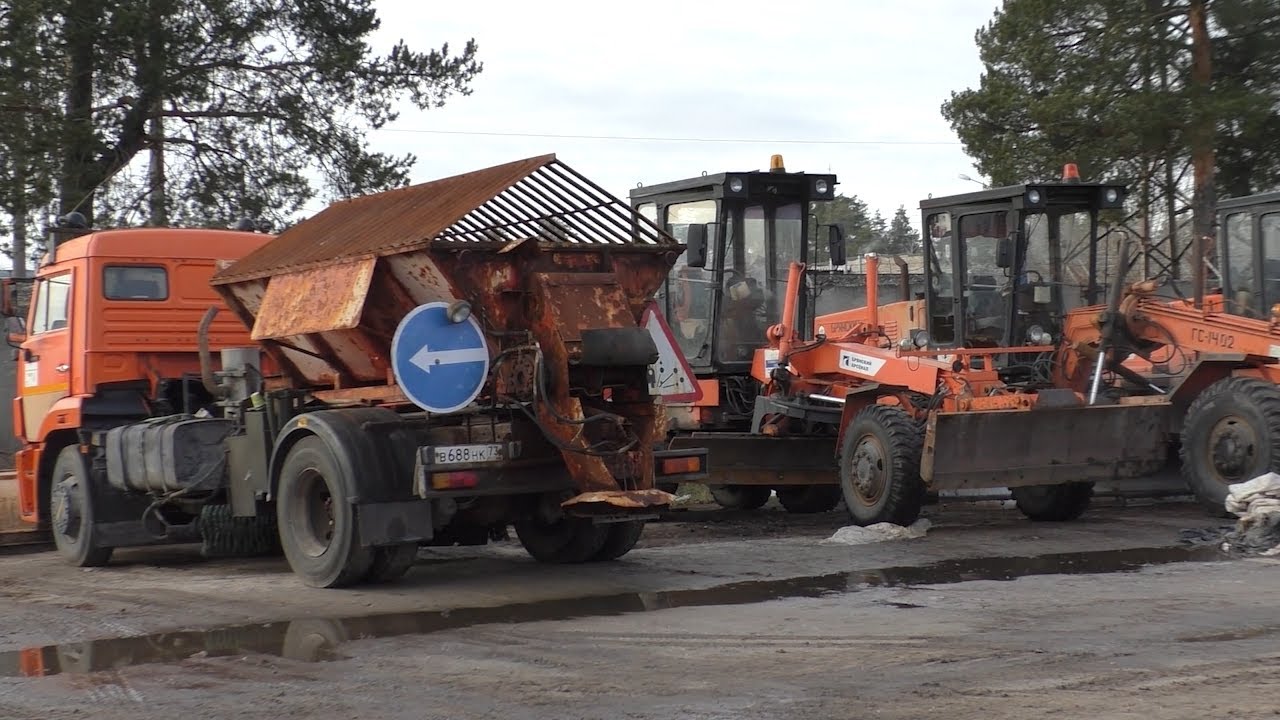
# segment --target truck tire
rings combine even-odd
[[[64,448],[59,452],[53,470],[50,494],[50,511],[55,545],[62,556],[78,567],[90,567],[105,566],[109,561],[114,548],[100,546],[94,524],[93,490],[90,485],[91,479],[86,463],[78,445],[73,444]]]
[[[834,509],[840,502],[842,495],[841,487],[837,485],[790,485],[777,487],[773,490],[777,495],[780,503],[788,512],[798,514],[807,514],[828,512]]]
[[[587,562],[599,554],[605,545],[609,534],[609,524],[597,525],[589,519],[566,516],[561,516],[554,520],[547,520],[540,511],[531,510],[517,516],[513,523],[518,539],[529,555],[539,562],[557,564],[570,564]]]
[[[1093,494],[1093,483],[1085,482],[1075,482],[1056,485],[1042,485],[1009,488],[1018,509],[1029,519],[1033,521],[1066,522],[1077,519],[1089,508]]]
[[[277,518],[282,548],[291,568],[305,584],[313,587],[332,588],[349,586],[365,578],[373,562],[373,549],[360,544],[355,508],[346,500],[339,477],[341,470],[327,445],[319,437],[309,436],[297,441],[290,449],[281,469],[276,501]]]
[[[618,559],[630,551],[636,545],[643,533],[645,525],[645,521],[626,521],[607,524],[607,534],[603,545],[590,559],[594,561],[610,561]]]
[[[731,510],[753,510],[758,509],[767,503],[773,490],[769,487],[761,485],[716,485],[709,488],[711,494],[716,503],[723,508]]]
[[[274,556],[280,553],[279,536],[275,514],[250,517],[234,517],[230,505],[223,503],[202,506],[198,521],[202,545],[201,555],[208,558],[224,558]]]
[[[1180,456],[1183,476],[1190,489],[1205,508],[1215,515],[1226,516],[1225,503],[1229,485],[1248,481],[1280,467],[1280,390],[1273,384],[1254,378],[1228,377],[1214,383],[1199,394],[1189,407],[1181,435]]]
[[[923,443],[923,433],[918,423],[904,410],[896,406],[874,404],[866,407],[856,415],[845,432],[841,447],[840,468],[841,492],[853,523],[862,527],[882,522],[906,526],[918,520],[926,494],[919,470]]]
[[[403,577],[415,562],[417,558],[418,544],[414,542],[373,548],[373,559],[368,573],[365,580],[371,584],[391,583]]]

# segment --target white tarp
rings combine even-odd
[[[831,537],[820,542],[825,545],[858,545],[895,540],[913,539],[924,537],[931,525],[930,520],[921,518],[911,525],[906,527],[890,523],[877,523],[866,527],[854,526],[843,527],[836,531]]]
[[[1234,534],[1233,543],[1245,550],[1260,551],[1264,555],[1280,555],[1280,474],[1272,472],[1243,483],[1231,485],[1225,503],[1225,509],[1239,518]]]

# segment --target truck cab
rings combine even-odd
[[[272,236],[251,232],[211,229],[132,228],[86,232],[58,244],[47,254],[33,278],[11,278],[3,280],[4,311],[19,329],[7,335],[17,360],[18,389],[13,404],[15,431],[23,446],[16,455],[20,513],[24,521],[46,525],[50,519],[49,477],[60,449],[77,442],[81,432],[100,430],[150,417],[197,412],[213,400],[201,383],[196,333],[202,314],[211,306],[226,306],[208,283],[220,261],[235,261],[269,241]],[[243,324],[229,313],[222,313],[208,331],[212,350],[253,344]]]

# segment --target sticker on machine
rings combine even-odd
[[[875,376],[885,364],[885,359],[866,355],[846,350],[841,350],[839,362],[842,369],[870,376]]]
[[[27,362],[24,367],[24,387],[29,388],[36,387],[39,383],[38,362]]]

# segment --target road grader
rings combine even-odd
[[[877,289],[878,257],[869,255],[866,307],[820,316],[807,324],[799,314],[805,264],[791,263],[782,314],[753,358],[752,374],[762,388],[755,401],[751,431],[757,440],[825,440],[851,517],[858,524],[914,522],[929,491],[1007,486],[1022,513],[1035,520],[1073,520],[1088,508],[1094,482],[1139,477],[1160,470],[1178,450],[1189,483],[1206,505],[1220,507],[1226,484],[1275,468],[1280,458],[1280,393],[1276,389],[1280,309],[1272,308],[1268,317],[1245,318],[1227,311],[1236,289],[1229,253],[1224,291],[1183,300],[1159,294],[1160,281],[1133,276],[1128,242],[1105,242],[1104,215],[1122,209],[1127,189],[1121,185],[1081,182],[1074,166],[1068,164],[1061,182],[1016,185],[921,202],[927,287],[922,296],[880,306]],[[1258,309],[1269,296],[1255,287],[1248,290]],[[1261,268],[1257,247],[1249,257]]]

